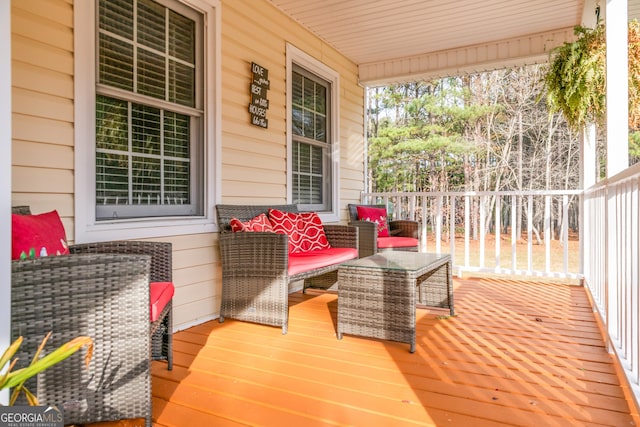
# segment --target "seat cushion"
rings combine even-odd
[[[12,259],[38,258],[44,256],[65,255],[69,253],[64,227],[56,210],[50,212],[34,215],[24,215],[12,214]]]
[[[288,273],[290,276],[301,273],[339,263],[353,259],[358,257],[358,251],[354,248],[331,248],[299,253],[289,254],[289,260]]]
[[[418,247],[419,243],[418,239],[407,237],[395,237],[378,237],[377,242],[378,248],[383,249],[401,248],[414,247]]]
[[[167,304],[172,298],[175,291],[173,283],[169,282],[152,282],[150,285],[150,319],[152,323],[158,320],[160,315]]]
[[[389,237],[388,223],[387,212],[385,208],[374,207],[368,206],[357,206],[358,219],[362,221],[366,221],[373,222],[377,225],[378,233],[378,237]]]

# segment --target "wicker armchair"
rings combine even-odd
[[[357,206],[363,206],[387,209],[385,205],[372,205],[348,204],[349,218],[349,224],[358,227],[359,231],[359,257],[361,258],[372,255],[378,252],[388,250],[419,251],[419,222],[411,220],[388,220],[389,233],[391,237],[402,237],[416,239],[412,242],[404,243],[401,245],[395,245],[391,248],[380,248],[378,242],[378,231],[375,223],[358,220]]]
[[[146,255],[151,255],[150,274],[150,282],[172,282],[172,243],[164,242],[138,241],[108,241],[104,242],[70,245],[69,250],[71,254],[104,254],[109,253],[113,254]],[[150,333],[152,340],[151,356],[153,360],[167,360],[167,369],[172,370],[173,361],[172,344],[173,322],[172,299],[165,306],[156,321],[151,323]],[[11,208],[13,214],[27,215],[31,214],[29,206],[15,206]]]
[[[217,205],[217,212],[222,269],[222,288],[220,322],[227,318],[231,318],[275,326],[281,326],[283,334],[287,334],[288,322],[288,299],[289,283],[300,280],[305,280],[303,287],[328,285],[337,282],[337,264],[315,269],[289,276],[288,271],[288,235],[264,232],[238,233],[230,232],[230,222],[233,217],[245,222],[262,213],[267,214],[270,208],[288,212],[298,212],[298,205],[275,205],[267,206],[245,205]],[[342,225],[330,225],[324,224],[324,231],[331,246],[335,248],[358,248],[358,228]]]
[[[18,368],[28,364],[45,334],[53,331],[45,351],[55,348],[78,336],[90,336],[94,342],[94,352],[89,368],[85,368],[82,351],[34,377],[27,385],[43,404],[55,404],[64,407],[65,423],[80,424],[122,419],[145,418],[147,426],[151,426],[151,416],[149,314],[149,273],[150,257],[144,255],[95,254],[41,257],[34,260],[12,260],[11,293],[12,302],[11,325],[12,340],[23,335],[24,340],[18,354]]]
[[[93,243],[72,245],[68,248],[72,254],[112,254],[151,255],[150,270],[150,282],[172,282],[172,243],[164,242],[138,241],[108,241]],[[172,343],[173,333],[173,321],[172,300],[170,300],[163,309],[157,320],[150,324],[151,344],[151,356],[153,360],[167,360],[167,369],[172,371],[173,361]]]
[[[167,360],[168,370],[172,370],[172,300],[168,302],[155,322],[149,322],[149,282],[172,282],[172,245],[165,242],[112,241],[69,246],[70,255],[40,258],[34,260],[12,261],[12,336],[26,336],[21,360],[29,360],[46,331],[53,330],[51,346],[59,344],[79,335],[86,335],[94,338],[95,352],[89,373],[83,372],[79,358],[73,365],[66,361],[38,376],[37,394],[43,402],[62,403],[65,409],[65,422],[84,423],[133,418],[145,418],[147,426],[151,426],[150,360]],[[12,207],[12,213],[24,215],[31,214],[28,206]]]

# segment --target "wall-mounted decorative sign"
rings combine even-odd
[[[268,77],[268,70],[261,66],[252,62],[251,66],[253,78],[250,87],[251,100],[249,105],[249,109],[252,124],[264,128],[268,128],[268,119],[266,118],[266,114],[269,107],[269,102],[267,98],[267,94],[270,84]]]

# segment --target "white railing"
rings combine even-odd
[[[639,242],[640,236],[638,212],[640,208],[640,163],[621,173],[598,184],[585,191],[585,282],[608,334],[609,344],[618,358],[637,401],[640,401],[640,296],[639,289],[640,265]]]
[[[386,204],[392,218],[418,220],[421,225],[421,250],[425,252],[451,253],[454,269],[459,275],[469,272],[578,279],[582,279],[580,245],[577,238],[579,234],[581,190],[562,190],[557,191],[447,192],[364,193],[361,200],[365,204]]]

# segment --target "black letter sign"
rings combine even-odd
[[[251,63],[251,67],[253,79],[250,85],[250,92],[251,100],[249,105],[249,109],[252,124],[264,128],[268,128],[268,120],[266,117],[267,110],[269,107],[269,102],[267,98],[267,93],[270,83],[268,77],[268,70],[255,63]]]

